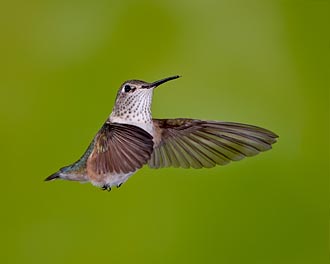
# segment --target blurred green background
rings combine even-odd
[[[187,1],[133,1],[13,1],[1,4],[0,19],[1,30],[0,55],[1,174],[0,263],[264,263],[328,263],[329,157],[329,1]],[[79,158],[112,109],[117,89],[123,81],[133,78],[152,81],[179,73],[184,77],[164,85],[155,92],[152,111],[155,117],[188,117],[249,123],[267,128],[279,134],[280,138],[273,150],[228,166],[197,170],[172,169],[152,170],[144,167],[119,189],[104,193],[89,184],[60,181],[44,183],[45,177]]]

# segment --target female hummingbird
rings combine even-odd
[[[132,80],[124,82],[119,89],[112,112],[91,143],[81,158],[73,164],[62,168],[57,172],[47,177],[45,181],[61,179],[84,182],[90,182],[94,185],[100,187],[104,190],[110,190],[114,186],[118,187],[145,164],[154,169],[166,167],[197,168],[210,168],[216,165],[225,165],[232,161],[237,161],[270,149],[272,144],[276,142],[277,135],[269,130],[255,126],[231,122],[211,121],[184,118],[170,119],[153,119],[151,113],[151,104],[154,89],[165,82],[179,78],[181,76],[174,76],[150,83],[138,80]]]

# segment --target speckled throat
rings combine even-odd
[[[132,93],[128,93],[124,94],[119,91],[117,95],[116,101],[114,106],[112,112],[109,117],[109,121],[111,122],[127,124],[132,124],[140,127],[146,130],[152,134],[152,132],[149,127],[152,123],[151,108],[152,97],[153,93],[153,89],[137,89]],[[137,80],[133,82],[138,82]]]

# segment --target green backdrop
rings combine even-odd
[[[1,4],[0,19],[1,30],[0,53],[1,180],[0,263],[285,263],[328,263],[329,119],[329,1],[214,1],[210,0],[196,1],[54,1],[10,1]],[[118,190],[103,192],[89,184],[60,181],[45,183],[43,179],[61,167],[75,161],[80,156],[111,111],[118,87],[127,79],[155,80],[180,73],[182,78],[168,83],[155,91],[152,114],[156,117],[188,117],[249,123],[267,128],[279,134],[281,138],[271,151],[227,166],[200,170],[170,169],[154,170],[143,168]]]

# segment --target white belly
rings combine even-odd
[[[129,177],[135,173],[137,171],[133,171],[135,172],[116,174],[107,174],[103,175],[102,180],[103,181],[97,181],[91,180],[91,183],[96,186],[101,187],[105,186],[114,187],[112,186],[118,187],[122,184],[127,181]]]

